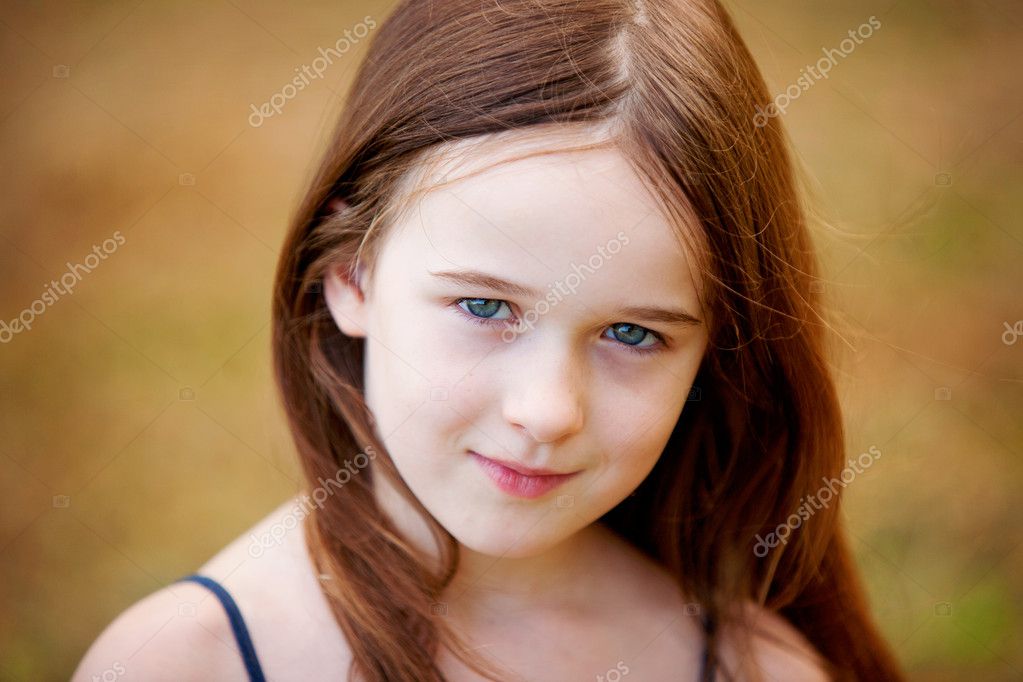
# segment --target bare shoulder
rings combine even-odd
[[[309,511],[297,498],[285,502],[213,556],[195,572],[215,580],[228,592],[240,612],[255,649],[259,664],[268,678],[283,680],[315,679],[327,670],[333,678],[346,675],[351,652],[327,602],[306,550],[303,522]],[[221,603],[208,588],[189,582],[172,584],[144,598],[119,615],[95,641],[80,664],[71,682],[86,682],[108,671],[124,680],[245,680],[249,679],[230,623]]]
[[[642,620],[660,623],[657,642],[668,644],[672,653],[663,655],[676,668],[698,666],[705,644],[700,605],[682,593],[672,576],[663,568],[599,524],[593,524],[601,559],[593,563],[606,567],[614,583],[604,586],[604,599],[613,603],[619,615],[634,611],[628,605],[641,604]],[[732,672],[737,680],[748,682],[752,671],[758,671],[762,682],[831,682],[823,658],[801,632],[784,617],[747,600],[735,612],[748,623],[752,638],[747,649],[741,627],[733,621],[720,632],[718,648],[720,667]],[[629,627],[636,632],[643,632],[642,621],[629,622]]]
[[[324,675],[343,678],[351,660],[350,648],[334,616],[308,552],[305,540],[304,523],[315,506],[309,498],[292,498],[280,505],[207,562],[198,572],[220,582],[234,598],[248,628],[262,668],[269,678],[281,680],[315,679]]]
[[[228,619],[215,600],[204,600],[204,588],[197,585],[177,583],[163,588],[143,598],[118,615],[102,632],[86,653],[72,677],[72,682],[86,682],[97,679],[150,680],[194,680],[207,679],[246,680],[244,667],[234,648],[233,637]]]
[[[832,682],[826,670],[824,659],[802,633],[780,614],[751,602],[746,602],[742,607],[742,612],[750,624],[753,636],[750,650],[740,646],[737,632],[734,628],[725,628],[721,634],[721,661],[729,670],[739,670],[739,679],[743,679],[742,663],[753,666],[766,680],[785,680],[795,682]]]

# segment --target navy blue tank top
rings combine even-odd
[[[239,609],[231,596],[224,587],[212,579],[198,574],[192,574],[180,579],[178,582],[189,581],[197,583],[209,589],[219,600],[228,616],[231,627],[251,682],[265,682],[265,676],[259,663],[255,648]],[[709,661],[710,650],[705,646],[699,678],[699,682],[713,682],[715,675],[715,665]],[[705,613],[701,618],[705,632],[709,635],[712,631],[713,622]]]

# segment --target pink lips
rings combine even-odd
[[[490,459],[470,450],[471,455],[501,490],[511,495],[530,499],[539,497],[559,486],[580,472],[561,474],[541,469],[532,469],[516,464]]]

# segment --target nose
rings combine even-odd
[[[579,431],[584,423],[583,376],[582,369],[570,350],[563,347],[559,349],[550,344],[536,344],[529,351],[516,357],[517,368],[512,370],[503,403],[503,416],[511,424],[524,430],[536,441],[542,443],[556,442]]]

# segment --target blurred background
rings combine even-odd
[[[0,520],[0,681],[66,679],[101,629],[133,602],[191,571],[300,488],[299,471],[271,381],[268,326],[271,277],[287,221],[314,167],[372,31],[360,36],[301,91],[283,90],[293,77],[356,26],[383,22],[391,2],[124,1],[4,2],[0,7]],[[881,26],[786,105],[784,117],[823,223],[816,233],[825,267],[824,289],[842,313],[847,358],[840,377],[851,457],[877,447],[882,455],[848,485],[846,515],[877,618],[914,680],[1023,680],[1023,519],[1016,493],[1023,487],[1023,230],[1021,226],[1023,6],[1018,0],[850,0],[818,2],[732,0],[727,4],[775,93],[780,94],[872,17]],[[270,117],[257,113],[271,100],[281,105]]]

